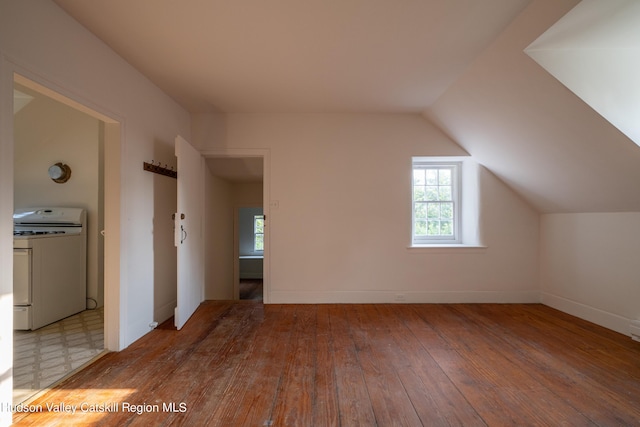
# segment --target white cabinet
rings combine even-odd
[[[32,304],[32,249],[14,249],[13,275],[14,319],[14,329],[25,330],[31,329],[32,323],[31,302]]]

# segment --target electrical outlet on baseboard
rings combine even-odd
[[[397,293],[399,294],[395,294],[394,302],[405,302],[406,300],[406,295],[403,293]]]

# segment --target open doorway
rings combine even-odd
[[[268,152],[257,150],[248,153],[246,151],[241,153],[226,151],[219,153],[203,153],[206,161],[205,186],[206,203],[205,210],[205,254],[206,258],[205,285],[205,299],[216,300],[249,298],[268,302],[268,268],[269,236],[267,224],[268,209],[265,205],[268,188]]]
[[[105,341],[106,323],[118,317],[104,311],[108,308],[117,314],[118,306],[105,293],[105,256],[108,251],[118,250],[117,238],[106,244],[102,231],[118,223],[119,213],[105,213],[105,201],[119,206],[120,190],[104,183],[112,178],[111,184],[119,183],[119,178],[106,171],[105,164],[111,165],[113,171],[119,170],[117,156],[120,150],[120,127],[119,123],[19,74],[14,74],[14,103],[13,130],[14,152],[14,208],[81,208],[87,216],[82,226],[86,235],[86,261],[81,262],[86,275],[86,303],[75,313],[33,328],[22,326],[14,331],[14,362],[13,367],[14,403],[22,402],[74,373],[101,355],[109,346]],[[47,169],[57,163],[64,164],[69,170],[68,182],[53,181]],[[30,265],[27,275],[30,289],[34,292],[34,280],[40,281],[42,286],[47,286],[47,276],[36,272],[37,265]],[[117,227],[111,227],[112,232],[117,233]],[[118,333],[117,328],[111,328],[112,333]],[[117,281],[111,285],[119,286]]]
[[[239,299],[244,300],[263,301],[263,295],[264,234],[265,222],[264,211],[261,205],[254,207],[241,207],[237,209],[236,224],[237,222],[237,241],[238,253]]]

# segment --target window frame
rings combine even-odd
[[[254,252],[264,252],[264,234],[265,218],[264,214],[259,214],[261,215],[253,215],[253,246]],[[258,249],[256,245],[257,243],[257,238],[258,234],[262,236],[262,245],[263,249]],[[261,233],[257,231],[257,221],[261,219],[263,221],[262,224],[262,231]]]
[[[448,161],[414,157],[412,160],[411,179],[411,242],[414,247],[434,245],[457,245],[462,243],[462,211],[461,207],[462,193],[462,161]],[[453,235],[438,236],[416,235],[416,202],[424,202],[416,200],[415,181],[415,171],[420,169],[425,170],[433,170],[448,169],[452,171],[451,176],[451,190],[452,194],[451,201],[453,205]]]

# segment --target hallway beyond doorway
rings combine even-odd
[[[240,300],[263,301],[263,279],[241,279],[239,286],[239,296]]]

